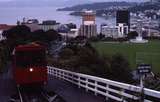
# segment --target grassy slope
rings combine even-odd
[[[119,43],[107,43],[103,42],[93,43],[93,46],[98,50],[100,54],[104,55],[108,55],[111,54],[111,55],[116,53],[120,53],[124,55],[129,61],[132,68],[135,69],[136,67],[136,63],[142,62],[147,63],[151,63],[153,66],[153,71],[156,72],[160,72],[160,41],[150,41],[149,43],[145,44],[135,44]]]

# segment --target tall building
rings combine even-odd
[[[120,23],[124,23],[130,27],[130,12],[127,10],[119,10],[118,12],[117,10],[116,17],[116,24],[118,25]]]
[[[130,30],[130,12],[126,10],[119,10],[118,12],[117,10],[116,19],[116,24],[118,27],[119,31],[117,32],[119,32],[119,36],[121,37],[125,37],[128,33]]]
[[[95,36],[97,36],[97,26],[95,22],[95,19],[96,13],[92,11],[86,11],[82,13],[82,25],[80,27],[79,35],[82,36],[84,36],[88,38]]]

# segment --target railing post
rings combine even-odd
[[[57,70],[55,70],[55,77],[58,78],[57,75]]]
[[[57,77],[59,80],[59,70],[57,70]]]
[[[86,78],[86,92],[88,92],[88,78]]]
[[[47,67],[47,73],[50,73],[50,68]]]
[[[59,78],[59,71],[57,69],[56,72],[57,78]]]
[[[71,74],[71,80],[73,84],[73,74]]]
[[[69,78],[69,74],[67,72],[66,74],[66,78],[68,79]]]
[[[109,85],[107,83],[106,85],[106,94],[109,94],[108,88],[109,90]],[[109,99],[106,95],[106,99],[108,102]]]
[[[59,74],[59,79],[61,79],[61,71],[59,71],[58,76]]]
[[[95,81],[95,94],[97,97],[97,81]]]
[[[63,79],[63,71],[61,71],[61,79]]]
[[[51,74],[52,74],[52,69],[50,68],[48,68],[48,73]]]
[[[65,79],[65,75],[63,70],[62,76],[63,74],[62,79],[64,80]]]
[[[123,96],[123,92],[126,90],[122,89],[121,90],[121,94],[120,92],[121,96],[122,102],[125,102],[124,98],[126,97]]]
[[[78,88],[80,88],[80,76],[78,76]]]

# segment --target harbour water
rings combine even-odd
[[[33,19],[31,18],[37,19],[41,22],[43,20],[56,20],[56,21],[61,23],[64,24],[69,23],[73,23],[77,24],[78,28],[81,23],[81,17],[75,16],[73,16],[69,15],[70,11],[56,11],[57,8],[55,7],[9,7],[3,8],[5,7],[1,8],[0,9],[0,13],[1,11],[0,18],[0,24],[16,24],[17,20],[21,20],[21,22],[24,17],[30,19]],[[113,18],[106,19],[98,17],[96,19],[97,26],[99,31],[100,27],[100,24],[105,23],[109,25],[115,25],[115,19]]]

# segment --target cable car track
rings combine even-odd
[[[53,92],[48,92],[42,88],[38,88],[34,89],[31,88],[30,90],[22,88],[23,87],[17,86],[17,98],[11,98],[9,102],[65,102],[62,98]]]

